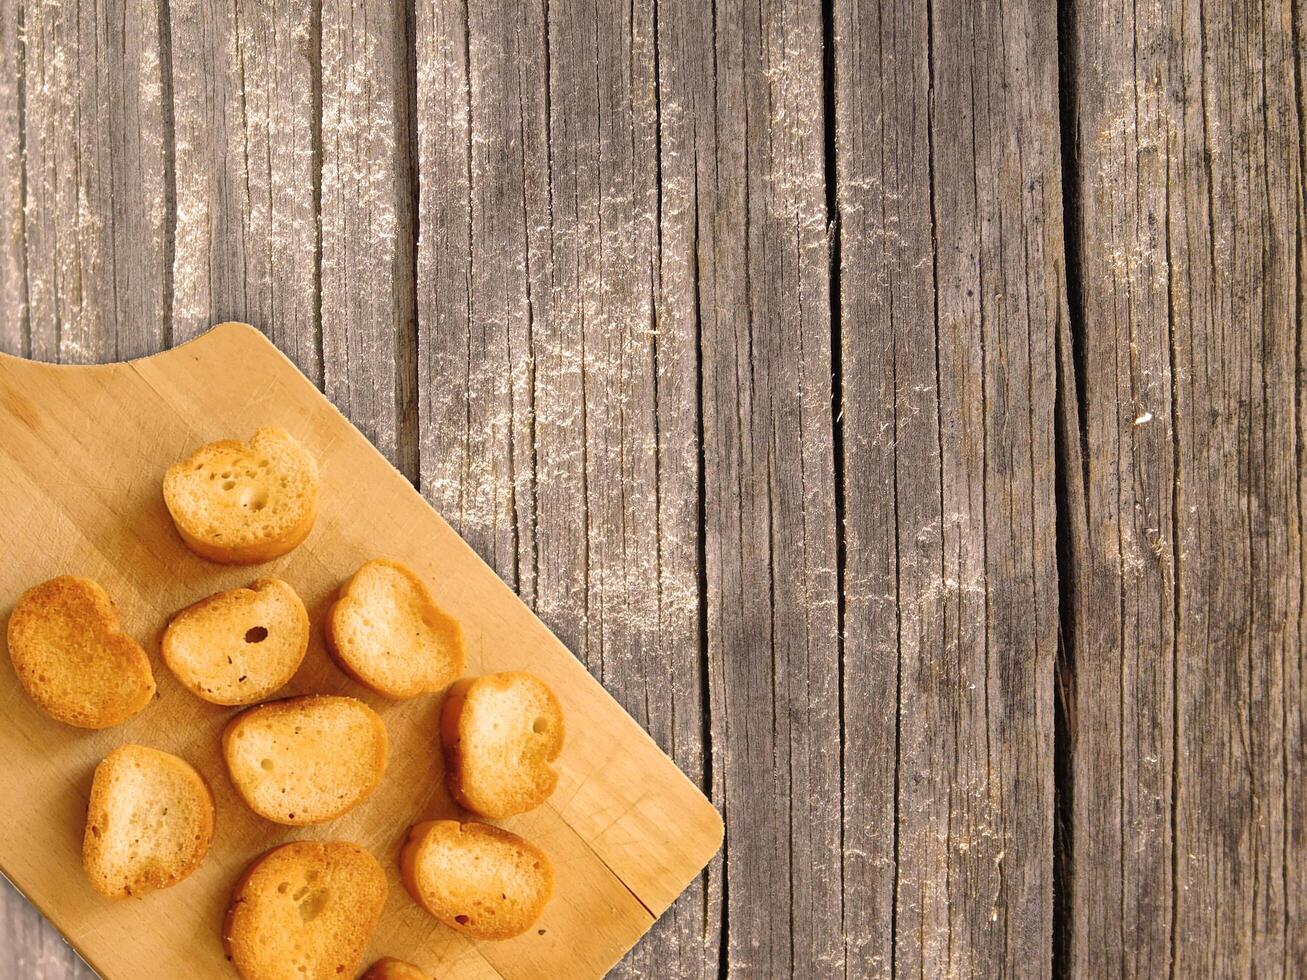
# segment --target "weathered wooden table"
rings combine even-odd
[[[264,2],[237,0],[0,0],[0,348],[39,359],[83,362],[148,355],[231,317],[259,324],[396,463],[720,805],[728,825],[725,853],[618,969],[627,977],[1284,976],[1307,973],[1307,701],[1305,321],[1307,0],[743,0],[468,0]],[[55,979],[88,973],[12,891],[0,919],[0,976]]]

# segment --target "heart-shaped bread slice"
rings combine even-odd
[[[310,624],[303,602],[288,583],[276,578],[257,579],[252,585],[209,596],[175,614],[164,634],[161,647],[163,659],[181,683],[200,698],[219,705],[242,705],[261,701],[286,684],[299,668],[308,648]]]
[[[182,539],[193,552],[211,561],[229,564],[254,564],[269,561],[292,550],[306,538],[316,518],[319,487],[318,467],[314,459],[289,433],[277,427],[259,428],[247,444],[233,439],[209,443],[169,468],[162,483],[165,502]]]
[[[412,828],[400,858],[402,879],[413,898],[439,920],[458,931],[479,939],[503,939],[522,934],[537,920],[553,892],[553,873],[546,855],[535,846],[508,831],[480,823],[462,823],[450,819],[423,822]]]
[[[143,709],[156,692],[149,660],[140,645],[121,630],[116,610],[104,588],[91,579],[64,575],[31,588],[18,601],[9,619],[7,634],[9,653],[18,679],[29,697],[52,718],[80,728],[100,729],[116,725]]]
[[[340,980],[354,977],[384,905],[387,889],[385,874],[371,853],[352,843],[299,841],[283,845],[261,855],[246,869],[235,889],[223,929],[224,946],[234,966],[246,980]]]
[[[533,675],[521,672],[507,672],[462,680],[451,688],[442,711],[441,740],[447,762],[447,781],[452,794],[462,806],[478,814],[497,819],[525,812],[543,803],[557,786],[557,775],[551,766],[563,749],[564,721],[561,706],[550,688]]]
[[[435,605],[423,581],[409,569],[393,561],[369,560],[344,585],[328,616],[327,637],[341,667],[364,685],[387,697],[402,699],[444,689],[465,671],[465,660],[460,625]]]
[[[214,802],[207,783],[192,766],[174,755],[139,745],[125,745],[111,752],[95,769],[83,842],[83,863],[89,879],[97,891],[111,898],[138,896],[179,883],[202,863],[214,833]]]
[[[286,699],[252,708],[235,717],[224,730],[222,745],[231,780],[251,809],[268,820],[285,825],[315,824],[336,818],[364,801],[379,785],[387,764],[388,738],[384,722],[370,706],[350,697],[318,695]]]
[[[413,964],[390,957],[386,957],[373,964],[360,980],[433,980],[432,976]]]

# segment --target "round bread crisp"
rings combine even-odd
[[[163,482],[164,500],[182,539],[194,553],[209,560],[229,564],[254,564],[269,561],[292,550],[306,538],[316,518],[319,484],[317,464],[311,455],[290,435],[278,427],[259,428],[248,443],[229,439],[204,445],[186,459],[169,467]]]
[[[180,682],[201,699],[220,705],[250,704],[265,699],[288,682],[299,667],[308,648],[310,624],[303,602],[291,587],[281,579],[267,578],[255,581],[251,586],[212,595],[178,612],[167,626],[161,645],[162,658]]]
[[[424,583],[415,573],[399,563],[374,559],[362,565],[343,587],[328,616],[327,637],[340,665],[359,682],[385,696],[401,700],[444,689],[464,672],[465,660],[460,625],[435,605]]]
[[[478,814],[497,819],[525,812],[538,806],[555,790],[558,777],[550,764],[558,758],[564,742],[564,722],[561,706],[550,688],[533,675],[521,672],[506,672],[460,681],[451,688],[442,710],[441,741],[446,755],[448,788],[462,806]]]
[[[373,964],[360,980],[433,980],[432,976],[413,964],[390,957],[386,957]]]
[[[63,575],[34,587],[20,597],[10,617],[7,631],[8,651],[20,684],[39,708],[54,719],[80,728],[101,729],[116,725],[142,710],[151,701],[156,689],[148,657],[137,642],[122,632],[114,605],[103,588],[91,579]]]
[[[317,824],[338,817],[364,801],[379,785],[387,764],[388,738],[384,722],[371,707],[350,697],[317,695],[281,700],[250,709],[230,721],[223,734],[223,750],[233,785],[253,811],[273,822],[289,825]]]
[[[96,767],[89,801],[83,845],[83,864],[93,887],[110,898],[137,896],[176,884],[196,869],[203,862],[214,833],[214,801],[206,782],[191,765],[174,755],[139,745],[125,745],[113,751]]]
[[[298,841],[272,849],[253,861],[237,884],[224,924],[223,942],[233,966],[247,980],[337,980],[353,978],[383,909],[387,890],[385,874],[370,853],[353,843]]]
[[[547,857],[540,849],[507,830],[478,823],[438,820],[415,824],[402,851],[400,861],[403,882],[414,899],[440,921],[458,931],[479,939],[504,939],[524,933],[539,917],[553,892],[553,872]]]

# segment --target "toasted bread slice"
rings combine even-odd
[[[149,661],[140,644],[122,632],[114,605],[103,588],[94,580],[64,575],[31,588],[18,601],[9,619],[7,634],[9,652],[17,677],[30,698],[53,719],[82,728],[100,729],[116,725],[142,710],[150,701],[156,690]]]
[[[318,467],[313,457],[290,435],[278,427],[259,428],[248,443],[228,439],[208,444],[169,468],[162,483],[165,502],[182,539],[193,552],[208,560],[228,564],[254,564],[269,561],[292,550],[306,538],[316,518],[319,487]]]
[[[390,957],[386,957],[373,964],[361,980],[433,980],[432,976],[413,964]]]
[[[264,578],[247,587],[212,595],[176,613],[162,637],[162,658],[181,683],[200,698],[219,705],[248,705],[266,698],[289,681],[300,665],[308,648],[310,624],[303,602],[291,587],[280,579]]]
[[[179,883],[202,863],[214,833],[214,801],[207,784],[194,768],[177,756],[138,745],[125,745],[113,751],[95,768],[83,844],[83,865],[94,889],[111,898],[138,896]]]
[[[338,980],[354,976],[383,908],[387,890],[385,874],[371,853],[352,843],[298,841],[276,847],[258,858],[248,867],[236,886],[224,924],[223,938],[228,957],[245,980]]]
[[[422,580],[408,568],[392,561],[374,560],[363,564],[344,586],[328,617],[327,638],[342,667],[361,683],[390,698],[401,699],[443,690],[461,674],[466,666],[460,625],[436,606]]]
[[[523,933],[536,921],[553,892],[553,873],[546,855],[535,846],[506,830],[478,823],[438,820],[421,823],[412,828],[400,856],[401,872],[406,888],[416,901],[447,926],[478,939],[504,939]]]
[[[244,711],[228,724],[223,735],[223,748],[232,783],[251,808],[266,819],[285,825],[316,824],[338,817],[366,799],[379,785],[387,764],[388,738],[384,722],[372,708],[354,698],[335,696],[306,696],[277,701]]]
[[[562,709],[553,692],[535,676],[520,672],[506,672],[460,681],[451,688],[442,711],[441,739],[447,761],[447,781],[452,794],[463,807],[486,817],[501,818],[528,811],[541,804],[555,789],[558,777],[550,765],[560,754],[565,736]]]

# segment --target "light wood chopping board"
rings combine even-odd
[[[116,601],[124,628],[144,644],[152,659],[159,697],[128,723],[97,733],[70,728],[47,718],[24,696],[6,656],[0,662],[0,780],[5,796],[0,828],[0,868],[55,924],[105,978],[234,977],[219,940],[220,926],[232,887],[248,861],[270,847],[294,839],[345,839],[369,848],[389,874],[390,893],[364,965],[385,954],[412,960],[441,978],[600,977],[648,929],[719,848],[724,828],[716,810],[566,649],[345,418],[256,329],[230,322],[173,351],[131,363],[89,367],[53,366],[0,356],[0,609],[4,619],[26,587],[63,573],[99,580]],[[511,941],[473,942],[438,923],[410,899],[398,877],[396,856],[411,823],[461,814],[447,794],[436,736],[439,696],[395,703],[375,696],[343,675],[322,646],[323,614],[343,580],[372,556],[398,559],[424,576],[442,606],[462,623],[471,673],[526,669],[550,683],[565,707],[567,730],[557,791],[544,807],[500,823],[544,848],[556,868],[556,893],[535,929]],[[180,688],[157,655],[161,632],[172,613],[209,593],[242,585],[261,575],[282,576],[301,593],[313,621],[313,638],[303,666],[282,694],[343,693],[366,700],[386,719],[392,754],[383,784],[367,802],[338,820],[312,828],[286,828],[264,821],[243,805],[228,780],[219,750],[219,732],[236,710],[203,703]],[[166,467],[207,440],[247,437],[267,423],[285,427],[318,457],[322,478],[321,513],[308,540],[289,555],[261,566],[227,568],[198,559],[182,546],[164,507],[159,486]],[[217,834],[205,864],[182,884],[135,900],[109,901],[91,890],[79,862],[85,810],[94,765],[112,748],[135,742],[176,753],[194,764],[212,785],[217,805]]]

